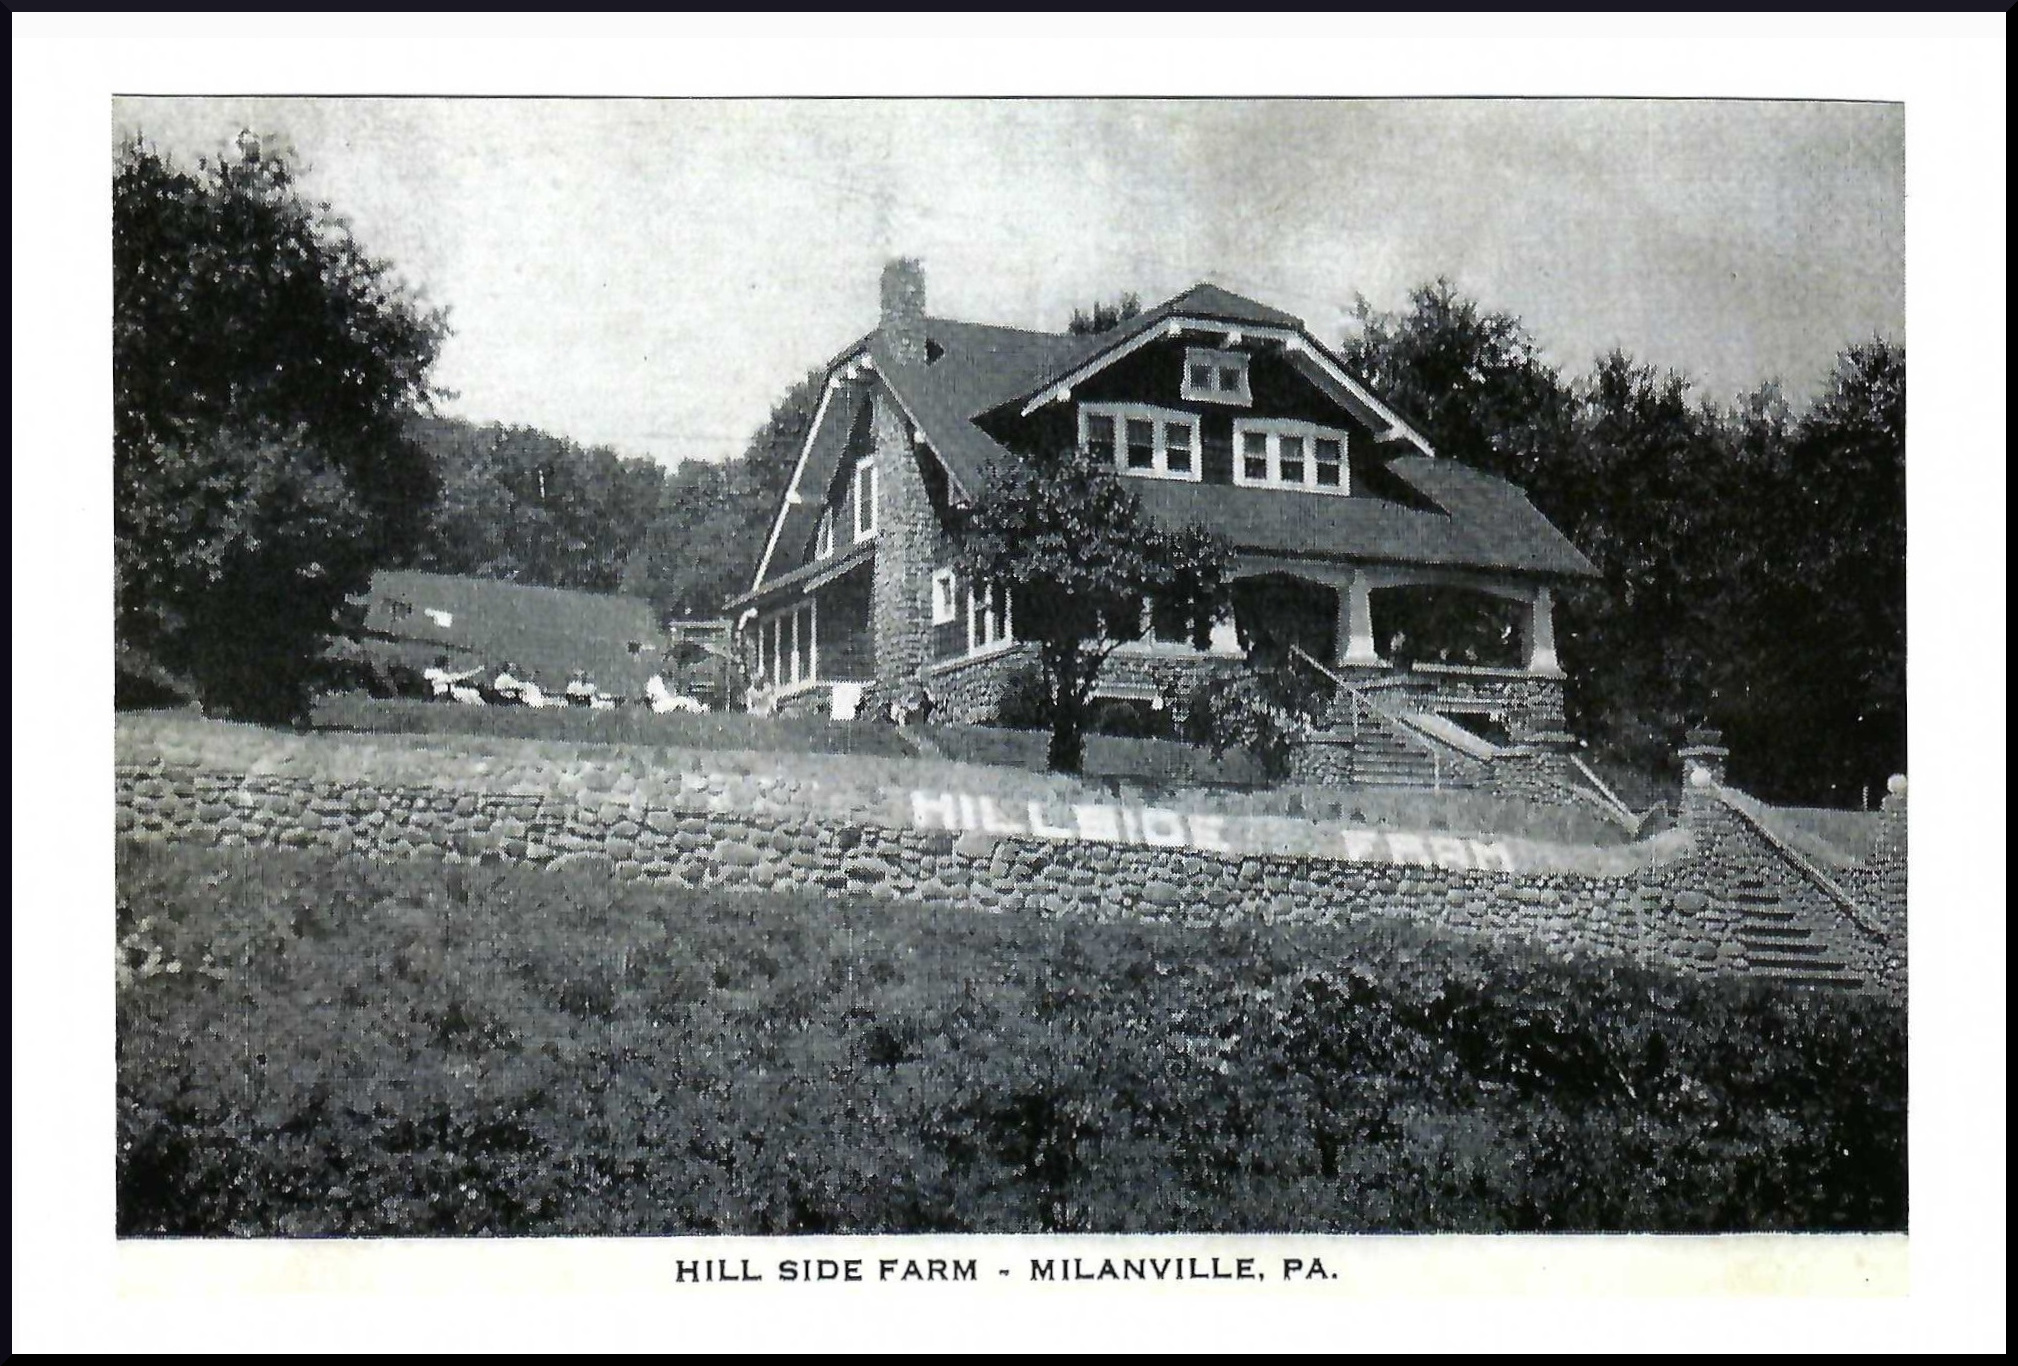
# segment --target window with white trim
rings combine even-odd
[[[1096,459],[1113,465],[1121,474],[1198,482],[1201,478],[1198,420],[1195,414],[1138,404],[1092,403],[1079,405],[1080,442]]]
[[[968,654],[975,654],[1013,641],[1013,620],[1010,610],[1010,600],[1008,592],[991,586],[984,590],[969,589],[967,597],[968,627]]]
[[[950,568],[935,570],[931,582],[931,619],[934,626],[950,624],[957,618],[956,584],[956,571]]]
[[[1344,431],[1293,420],[1244,419],[1234,423],[1234,483],[1241,485],[1286,487],[1339,495],[1349,493],[1349,473],[1346,459],[1347,435]]]
[[[815,559],[825,559],[833,554],[834,511],[830,505],[822,509],[817,525],[815,553]]]
[[[1243,352],[1187,347],[1180,393],[1184,400],[1249,406],[1252,402],[1249,380],[1249,356]]]
[[[853,483],[854,489],[854,540],[858,542],[870,538],[877,531],[876,508],[877,483],[875,462],[872,456],[857,462]]]

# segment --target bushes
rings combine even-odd
[[[1016,669],[1005,681],[997,699],[995,723],[1006,728],[1049,731],[1051,724],[1051,700],[1039,666],[1027,664]]]
[[[1904,1012],[1877,1003],[1683,982],[1617,967],[1475,951],[1403,926],[1184,928],[1066,923],[811,898],[674,893],[577,875],[477,866],[383,865],[311,854],[127,846],[120,853],[119,1228],[123,1234],[1195,1231],[1899,1229],[1905,1225]]]
[[[1323,710],[1323,698],[1312,687],[1309,679],[1286,664],[1264,668],[1251,667],[1217,673],[1194,689],[1185,706],[1184,736],[1194,742],[1210,746],[1216,758],[1234,747],[1247,752],[1268,776],[1279,781],[1289,775],[1293,743]]]

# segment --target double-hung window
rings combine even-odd
[[[1341,495],[1349,492],[1349,473],[1346,458],[1346,432],[1300,421],[1245,419],[1235,422],[1235,484],[1284,487]]]
[[[853,482],[854,528],[853,538],[857,543],[875,535],[877,528],[876,498],[877,492],[876,466],[873,458],[866,458],[857,463]]]
[[[952,624],[957,618],[957,606],[956,595],[957,573],[953,568],[943,568],[934,572],[931,581],[931,619],[934,626]]]
[[[1198,482],[1201,476],[1198,423],[1194,414],[1139,404],[1083,403],[1079,411],[1080,443],[1099,461],[1113,465],[1121,474]]]
[[[970,588],[967,596],[968,616],[968,653],[974,654],[1014,641],[1009,596],[1006,590],[991,586],[983,589]]]

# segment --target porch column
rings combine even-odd
[[[1370,579],[1364,571],[1355,569],[1348,581],[1337,588],[1338,600],[1335,634],[1336,663],[1342,665],[1379,667],[1384,664],[1375,647],[1370,605]]]
[[[1537,586],[1527,603],[1523,623],[1523,644],[1527,672],[1543,677],[1560,678],[1565,676],[1557,658],[1554,638],[1552,591],[1546,586]]]

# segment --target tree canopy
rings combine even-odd
[[[416,564],[442,572],[589,591],[648,590],[642,546],[661,499],[666,473],[654,460],[620,457],[606,447],[586,448],[536,429],[498,424],[479,426],[454,419],[430,418],[414,424],[414,435],[428,451],[442,490]]]
[[[1069,334],[1077,336],[1097,334],[1113,330],[1123,323],[1140,315],[1142,310],[1139,297],[1131,292],[1123,294],[1117,301],[1095,303],[1090,311],[1083,311],[1076,308],[1068,325]]]
[[[740,456],[721,463],[685,462],[667,478],[654,516],[645,532],[644,547],[653,600],[666,610],[682,616],[715,617],[727,599],[749,588],[776,514],[817,411],[826,373],[815,369],[784,393]]]
[[[287,162],[244,135],[233,152],[184,170],[137,138],[121,145],[113,177],[116,629],[121,645],[194,682],[206,710],[250,719],[283,720],[301,713],[314,657],[345,597],[366,587],[373,567],[398,561],[419,543],[435,490],[430,464],[404,431],[408,416],[436,397],[427,378],[447,332],[445,314],[423,307],[383,262],[368,255],[326,206],[302,200]]]
[[[1083,720],[1102,666],[1116,645],[1142,638],[1148,601],[1168,620],[1181,621],[1202,648],[1221,604],[1231,548],[1221,539],[1195,529],[1168,530],[1154,523],[1109,464],[1080,449],[1031,456],[996,474],[989,490],[958,524],[956,566],[968,581],[1005,592],[1016,638],[1036,644],[1052,727],[1048,764],[1054,771],[1077,772],[1081,766]]]
[[[1600,579],[1562,594],[1557,631],[1573,728],[1643,770],[1663,769],[1684,727],[1707,718],[1727,730],[1734,779],[1773,799],[1850,803],[1904,766],[1904,348],[1879,339],[1846,348],[1826,394],[1797,413],[1775,381],[1725,407],[1697,400],[1687,379],[1612,350],[1569,379],[1548,362],[1517,317],[1483,308],[1442,278],[1416,288],[1398,313],[1378,313],[1360,299],[1344,357],[1421,429],[1441,454],[1512,480],[1596,564]]]

